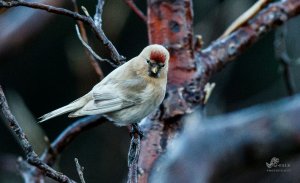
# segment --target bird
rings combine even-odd
[[[89,115],[103,115],[118,126],[126,126],[132,124],[136,124],[155,110],[162,102],[165,96],[167,83],[168,67],[170,56],[169,52],[164,46],[157,44],[153,44],[145,47],[140,54],[117,68],[107,75],[104,79],[94,86],[90,92],[67,105],[41,116],[39,123],[46,121],[57,116],[69,113],[68,117],[77,117]]]

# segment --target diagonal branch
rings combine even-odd
[[[30,164],[36,167],[40,170],[47,176],[59,182],[61,182],[66,183],[66,182],[70,183],[75,182],[69,178],[65,175],[53,169],[45,163],[39,159],[38,155],[37,155],[33,149],[32,145],[31,145],[22,129],[16,119],[11,112],[9,108],[3,91],[0,85],[0,105],[1,113],[8,122],[8,126],[12,133],[15,134],[20,144],[20,145],[24,152],[26,156],[26,161]]]
[[[145,14],[138,8],[134,2],[134,0],[125,0],[125,2],[137,16],[141,19],[146,23],[147,23],[147,18]]]
[[[85,52],[88,58],[96,73],[100,78],[101,80],[104,76],[102,70],[98,62],[96,62],[101,60],[96,60],[96,58],[87,47],[85,50]],[[77,21],[77,23],[80,29],[79,34],[77,33],[78,35],[81,39],[82,43],[86,43],[88,46],[88,39],[87,35],[83,22],[79,21]],[[78,13],[79,11],[76,1],[77,0],[72,0],[72,2],[74,7],[74,11]],[[92,48],[91,50],[93,51]],[[96,55],[98,56],[97,53]]]
[[[98,0],[98,2],[96,6],[96,11],[94,17],[95,25],[100,28],[102,29],[102,16],[103,12],[104,0]]]
[[[300,1],[296,0],[282,0],[271,4],[260,12],[253,18],[251,19],[244,25],[228,36],[218,40],[214,42],[208,47],[201,52],[197,52],[195,60],[196,60],[197,68],[199,69],[197,73],[191,80],[187,81],[187,85],[195,85],[195,87],[200,89],[201,95],[200,99],[191,97],[193,92],[195,95],[195,91],[185,87],[184,94],[185,98],[189,103],[193,105],[197,105],[202,102],[205,97],[205,93],[203,91],[205,84],[208,82],[212,75],[219,71],[226,65],[236,58],[255,43],[262,37],[269,32],[290,19],[300,13]]]
[[[76,32],[79,39],[83,45],[89,52],[93,57],[99,61],[105,61],[111,64],[112,66],[117,67],[117,65],[116,65],[112,62],[110,60],[101,58],[98,54],[97,56],[97,52],[96,54],[95,51],[85,42],[81,36],[81,34],[77,25],[75,25]]]
[[[205,86],[213,75],[236,58],[255,43],[260,38],[271,30],[277,27],[300,13],[300,0],[282,0],[271,4],[256,15],[245,24],[237,29],[229,35],[212,43],[205,49],[201,51],[195,51],[194,48],[189,46],[191,41],[190,35],[193,33],[189,29],[192,25],[192,6],[188,6],[191,1],[185,0],[185,6],[177,6],[179,1],[148,0],[148,29],[150,43],[159,43],[165,45],[170,45],[171,59],[169,84],[169,88],[167,96],[162,105],[155,115],[144,120],[142,127],[146,135],[142,142],[142,147],[140,156],[139,167],[143,173],[139,178],[139,182],[147,182],[152,172],[156,171],[153,166],[157,159],[166,149],[169,142],[181,131],[181,117],[193,111],[203,104],[206,95],[204,91]],[[171,14],[172,20],[167,16]],[[175,77],[180,75],[180,79]]]
[[[70,17],[76,20],[79,20],[89,25],[96,36],[102,43],[105,47],[109,49],[111,57],[118,65],[122,64],[125,60],[125,59],[126,58],[119,54],[116,48],[106,36],[103,30],[95,24],[94,20],[90,17],[62,8],[55,7],[39,3],[22,1],[20,0],[16,0],[8,1],[0,0],[0,8],[2,7],[9,8],[14,7],[21,6],[48,11],[48,12],[62,15]]]
[[[42,161],[46,163],[51,166],[55,163],[56,160],[58,155],[77,137],[83,132],[100,125],[104,123],[105,122],[102,116],[89,116],[78,120],[73,123],[68,127],[53,141],[48,149],[43,153],[41,157]]]
[[[284,25],[276,31],[275,36],[274,45],[275,53],[275,57],[281,64],[283,68],[283,77],[287,90],[289,96],[292,96],[294,93],[295,95],[295,84],[292,76],[291,69],[291,65],[292,61],[287,52],[286,44],[286,40],[285,40],[287,32],[287,27]]]
[[[263,8],[271,1],[269,0],[259,0],[251,7],[239,17],[229,26],[221,36],[221,38],[222,38],[229,35],[231,33],[237,29],[241,26],[246,23],[252,18]]]
[[[75,161],[77,172],[80,178],[81,182],[82,183],[86,183],[84,178],[83,173],[84,168],[80,166],[82,165],[79,164],[79,162],[77,158],[75,158]]]
[[[265,160],[269,162],[271,158],[275,156],[280,158],[294,157],[296,153],[300,153],[300,143],[299,139],[300,133],[300,95],[291,97],[265,105],[257,106],[233,113],[204,120],[200,122],[198,114],[192,114],[185,122],[185,129],[178,139],[174,140],[174,145],[169,148],[165,156],[155,164],[159,171],[155,171],[151,177],[150,182],[174,182],[181,180],[180,182],[195,182],[195,176],[198,178],[196,182],[223,182],[225,174],[226,176],[226,182],[248,182],[243,180],[247,179],[253,172],[241,179],[236,177],[245,174],[242,172],[251,172],[251,167],[260,172],[268,177],[264,172],[272,170],[264,165]],[[277,167],[281,169],[293,171],[296,166],[296,161],[290,166]],[[299,173],[294,177],[290,173],[286,176],[293,177],[293,180],[299,180]],[[278,175],[275,179],[279,182],[289,182],[287,181],[277,180]],[[282,173],[284,171],[277,171]]]

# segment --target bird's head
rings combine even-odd
[[[149,77],[157,78],[162,77],[166,77],[167,75],[168,68],[168,64],[170,56],[168,50],[164,47],[161,45],[155,44],[145,47],[143,50],[139,55],[142,60],[142,63],[144,67],[147,71],[146,71]]]

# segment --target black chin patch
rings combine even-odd
[[[158,78],[160,76],[159,72],[160,74],[161,67],[158,63],[154,62],[155,63],[149,62],[148,73],[149,76],[154,78]],[[155,67],[157,68],[157,72],[156,73],[152,71],[152,68]]]
[[[157,72],[158,73],[154,73],[150,71],[148,71],[148,74],[150,77],[157,78],[159,77],[159,73]]]

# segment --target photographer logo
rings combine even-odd
[[[290,172],[290,168],[291,168],[290,164],[286,163],[280,163],[280,162],[279,158],[275,157],[273,157],[268,164],[268,162],[266,162],[267,170],[267,172]]]

